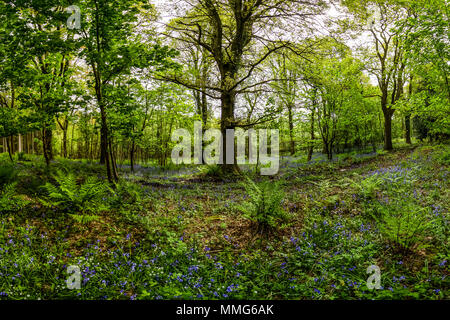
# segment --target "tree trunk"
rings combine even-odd
[[[73,158],[74,152],[73,154],[74,136],[75,128],[75,124],[73,124],[72,127],[71,137],[70,144],[70,153],[69,157],[72,158]]]
[[[409,114],[405,116],[405,140],[407,144],[411,144],[411,115]]]
[[[116,161],[114,154],[114,152],[112,146],[111,139],[109,139],[109,150],[111,162],[112,172],[114,180],[114,181],[118,181],[118,171]]]
[[[407,144],[411,144],[411,115],[409,112],[405,117],[405,139]],[[409,85],[408,98],[411,99],[413,91],[413,76],[411,73],[409,80]]]
[[[20,152],[18,153],[23,152],[22,136],[20,133],[18,136],[18,152]]]
[[[34,132],[31,132],[31,153],[34,154],[35,152],[35,147],[34,142],[35,144],[34,137]]]
[[[315,109],[313,109],[311,115],[311,120],[310,135],[311,141],[310,146],[308,150],[308,157],[307,162],[311,161],[314,149],[314,144],[313,140],[315,140],[314,127]]]
[[[9,156],[12,163],[14,161],[12,155],[11,149],[10,142],[8,138],[6,138],[6,147],[8,151]]]
[[[327,156],[327,158],[330,162],[332,159],[332,147],[331,143],[327,142],[324,138],[323,141],[323,145],[324,143],[323,149],[324,147],[323,154],[324,152]]]
[[[289,127],[290,143],[290,149],[291,155],[294,155],[295,153],[295,145],[293,133],[294,126],[293,123],[293,110],[292,112],[293,106],[291,105],[288,106],[289,123]]]
[[[107,154],[107,145],[106,140],[107,142],[107,136],[104,131],[103,128],[103,115],[102,118],[102,125],[101,134],[100,141],[101,139],[100,148],[100,164],[104,165],[105,164],[106,164],[108,159]],[[109,166],[108,164],[107,166]]]
[[[327,157],[330,162],[333,158],[333,145],[334,144],[330,143],[328,145],[327,153]]]
[[[107,124],[106,113],[103,106],[99,109],[101,109],[101,122],[102,120],[101,129],[101,158],[100,162],[102,165],[102,156],[103,158],[103,164],[106,164],[108,182],[113,183],[112,173],[111,169],[111,165],[108,152],[108,131]]]
[[[208,118],[208,108],[206,91],[207,73],[208,69],[206,66],[206,62],[202,62],[202,82],[201,103],[201,111],[203,127],[204,132],[206,129]],[[203,52],[203,55],[206,55],[206,52]]]
[[[53,160],[52,140],[53,134],[52,130],[44,126],[43,130],[42,131],[43,151],[44,156],[46,163],[47,167],[48,166],[50,165],[50,161]]]
[[[384,148],[387,152],[393,150],[392,137],[392,112],[388,109],[383,112],[384,114],[384,121],[385,119],[384,126]]]
[[[63,157],[66,158],[67,158],[67,125],[64,130],[63,128]]]
[[[236,152],[232,156],[234,159],[232,164],[227,162],[226,137],[226,130],[235,128],[234,108],[235,98],[235,92],[223,91],[221,95],[221,121],[222,143],[222,149],[220,158],[222,163],[221,168],[222,174],[233,174],[239,171],[236,162]]]
[[[134,158],[135,146],[135,142],[133,141],[131,146],[130,153],[130,158],[131,172],[134,172]]]
[[[8,150],[10,150],[11,154],[13,155],[15,154],[14,143],[14,138],[15,137],[11,136],[9,138],[9,144],[10,142]]]

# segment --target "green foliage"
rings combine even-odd
[[[15,181],[17,176],[17,172],[13,164],[1,164],[0,167],[0,189],[5,185],[11,183]]]
[[[420,250],[425,248],[427,240],[426,237],[430,229],[432,223],[426,214],[425,209],[418,206],[412,201],[403,201],[392,205],[390,205],[381,216],[379,220],[379,225],[380,231],[383,237],[405,252],[411,249]]]
[[[17,212],[23,209],[29,202],[16,194],[16,187],[17,183],[13,183],[5,186],[0,192],[0,213]]]
[[[270,299],[276,297],[287,299],[447,299],[448,295],[446,274],[449,260],[448,243],[449,228],[446,191],[448,171],[438,164],[437,157],[445,148],[440,146],[416,148],[412,156],[402,161],[404,153],[390,153],[396,166],[387,165],[385,156],[375,159],[378,163],[354,170],[360,175],[339,171],[331,176],[320,171],[320,166],[310,166],[315,173],[292,181],[281,178],[286,194],[284,204],[291,209],[293,204],[299,205],[296,219],[301,219],[301,225],[287,224],[283,230],[275,230],[264,239],[246,239],[253,229],[242,223],[235,203],[251,208],[240,196],[248,197],[234,183],[202,184],[196,181],[193,185],[183,178],[179,181],[153,178],[147,186],[143,181],[120,181],[115,191],[106,196],[105,202],[113,205],[106,216],[95,210],[81,215],[71,211],[68,215],[52,214],[54,210],[40,207],[17,211],[17,190],[9,191],[5,199],[13,197],[12,210],[0,216],[0,268],[4,274],[0,286],[1,298],[12,299],[157,299]],[[78,265],[85,276],[80,290],[66,290],[67,265]],[[379,265],[382,277],[380,290],[369,290],[366,285],[368,275],[366,271],[369,265]],[[29,162],[16,166],[20,185],[31,173],[42,172]],[[80,172],[78,176],[93,175],[90,166],[67,161],[64,166]],[[270,199],[276,182],[252,183]],[[71,178],[75,186],[65,188],[78,190],[87,180]],[[149,210],[145,201],[159,194],[157,203]],[[259,194],[249,180],[248,185],[257,200]],[[368,192],[358,189],[350,180],[357,182],[361,183]],[[109,223],[94,223],[106,217]],[[202,224],[205,219],[216,223]],[[434,199],[435,189],[441,195]],[[196,232],[185,232],[194,226]],[[376,171],[366,172],[378,167]]]
[[[200,172],[202,174],[207,177],[220,177],[221,173],[221,169],[220,166],[216,165],[211,165],[203,167],[202,168]]]
[[[265,181],[258,185],[254,181],[247,177],[246,178],[246,183],[242,184],[246,191],[249,198],[249,200],[239,207],[243,213],[245,218],[250,219],[258,224],[258,229],[261,233],[278,226],[280,222],[286,220],[287,215],[283,209],[283,202],[285,195],[279,182]]]
[[[19,161],[26,161],[26,156],[25,152],[19,152],[17,155],[18,162]]]
[[[380,169],[373,172],[359,183],[354,185],[359,188],[359,195],[364,202],[365,214],[370,216],[376,220],[380,231],[385,240],[393,244],[404,253],[411,249],[418,250],[425,248],[430,229],[433,219],[417,200],[417,191],[410,192],[411,188],[417,180],[418,168],[414,167],[408,167],[395,166],[387,168]]]
[[[76,221],[77,223],[85,225],[95,221],[97,221],[101,218],[99,216],[95,215],[89,215],[83,214],[85,215],[70,214],[70,217]]]
[[[135,183],[124,180],[120,180],[116,187],[114,191],[114,195],[112,198],[111,203],[113,207],[126,207],[131,205],[135,205],[139,206],[141,202],[142,198],[141,193],[141,188]]]
[[[99,180],[95,177],[89,177],[82,183],[78,185],[75,175],[72,173],[67,173],[59,169],[54,177],[57,183],[57,184],[46,183],[44,187],[48,194],[48,200],[41,199],[41,202],[48,207],[56,207],[63,211],[83,214],[93,212],[98,212],[107,209],[106,202],[106,197],[109,192],[111,192],[111,188],[105,183]]]
[[[381,186],[383,182],[379,175],[374,174],[362,180],[358,183],[353,182],[353,187],[354,187],[358,190],[359,194],[363,199],[367,200],[376,198],[377,191],[379,191]]]
[[[438,160],[441,164],[445,165],[450,166],[450,147],[448,146],[446,146],[440,153],[438,156]]]
[[[441,0],[393,1],[343,1],[355,15],[355,21],[338,19],[328,36],[297,37],[309,23],[293,17],[320,15],[326,4],[323,0],[301,6],[297,1],[246,1],[242,7],[234,1],[181,1],[193,8],[166,25],[176,29],[169,42],[154,25],[159,16],[155,6],[144,0],[78,0],[82,29],[68,29],[67,22],[70,13],[63,8],[73,1],[41,0],[0,1],[0,180],[0,299],[449,299],[449,176],[450,152],[447,145],[405,147],[405,120],[410,119],[419,140],[443,141],[450,136],[448,4]],[[185,167],[170,162],[171,134],[178,128],[192,129],[194,121],[204,121],[203,129],[236,127],[280,130],[281,153],[297,153],[282,159],[279,175],[268,181],[251,172],[240,189],[234,173],[227,174],[222,165]],[[287,26],[286,38],[293,39],[289,49],[281,43],[256,43],[255,31],[279,31]],[[95,158],[106,148],[109,152],[105,162],[123,176],[112,191],[104,181],[105,169]],[[67,265],[79,265],[84,281],[80,290],[66,289]],[[382,272],[382,289],[367,290],[367,266],[377,264]],[[368,31],[374,38],[357,51],[346,41]],[[376,151],[389,129],[398,152]],[[218,110],[211,99],[220,95],[223,103]],[[370,13],[381,8],[382,18],[369,17]],[[254,239],[254,227],[266,236]],[[22,148],[17,148],[19,133],[22,137]],[[107,172],[110,182],[116,179]]]
[[[389,153],[385,150],[378,150],[375,152],[379,155],[385,155]]]

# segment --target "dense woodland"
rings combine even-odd
[[[449,298],[449,204],[450,72],[449,3],[445,0],[300,0],[149,0],[18,0],[0,2],[0,274],[0,298],[163,299],[183,298],[188,299],[318,299]],[[280,174],[262,178],[253,167],[246,171],[233,164],[183,166],[172,162],[171,155],[176,142],[171,136],[179,127],[193,132],[195,122],[201,122],[203,131],[217,127],[224,135],[228,129],[278,129],[280,133]],[[82,288],[66,288],[67,265],[78,265],[82,270]],[[366,285],[368,266],[380,266],[382,287],[371,291]]]

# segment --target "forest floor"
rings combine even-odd
[[[253,176],[259,185],[265,178],[283,190],[283,219],[267,232],[260,233],[257,224],[243,214],[243,207],[248,207],[249,196],[244,181],[221,181],[213,177],[214,168],[188,169],[163,176],[140,166],[134,174],[123,166],[122,179],[114,190],[104,184],[104,167],[60,158],[47,169],[42,158],[26,156],[11,164],[4,153],[0,158],[0,299],[287,299],[450,299],[449,236],[450,183],[449,179],[450,145],[405,146],[390,153],[382,152],[364,155],[352,154],[341,156],[334,162],[318,161],[306,164],[303,158],[284,158],[278,176],[270,178]],[[69,289],[65,281],[72,275],[66,271],[69,266],[79,267],[81,275],[81,289]],[[368,289],[367,280],[372,274],[366,271],[372,264],[380,269],[380,289]]]

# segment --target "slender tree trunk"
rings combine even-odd
[[[100,141],[101,139],[100,150],[100,164],[102,164],[102,165],[106,164],[108,160],[107,153],[107,147],[105,147],[105,141],[107,140],[107,136],[105,136],[104,130],[101,130],[101,134]],[[109,166],[108,164],[107,167]]]
[[[327,157],[327,158],[330,162],[333,158],[333,143],[331,142],[327,142],[325,145]]]
[[[135,147],[135,143],[133,139],[132,144],[130,150],[130,158],[131,172],[134,172],[134,157]]]
[[[18,153],[23,152],[22,136],[20,133],[18,136],[18,152],[20,152]]]
[[[293,121],[293,107],[294,106],[290,105],[288,107],[289,126],[290,144],[290,149],[291,155],[294,155],[295,153],[295,145],[293,132],[294,128]]]
[[[109,141],[108,136],[108,130],[107,115],[105,105],[103,100],[102,81],[101,74],[98,70],[94,63],[93,65],[93,69],[95,77],[95,88],[97,103],[100,110],[101,122],[101,127],[100,131],[101,135],[101,147],[100,145],[101,150],[100,163],[102,164],[106,164],[107,177],[110,184],[114,184],[112,171],[111,164],[112,159],[111,158],[112,152],[108,151],[108,145]]]
[[[409,114],[405,116],[405,140],[407,144],[411,144],[411,115]]]
[[[315,131],[314,127],[315,123],[315,109],[313,108],[311,115],[311,120],[310,135],[311,143],[310,141],[310,146],[308,150],[308,157],[307,162],[311,161],[313,152],[314,150],[314,144],[313,140],[315,140]]]
[[[70,158],[73,158],[73,154],[74,136],[75,128],[75,124],[73,124],[72,127],[71,137],[70,144]]]
[[[11,136],[9,138],[10,145],[9,143],[9,148],[8,148],[13,156],[15,153],[14,142],[14,138],[15,137]]]
[[[103,164],[107,163],[106,164],[108,182],[113,183],[113,179],[112,175],[110,159],[108,151],[108,131],[107,124],[106,113],[103,106],[100,107],[101,113],[101,119],[102,123],[101,128],[101,158],[100,162],[102,165],[102,155],[103,157]],[[101,105],[103,105],[102,102]]]
[[[24,135],[24,139],[25,153],[28,154],[29,154],[29,142],[28,144],[29,138],[29,133],[28,133]]]
[[[34,138],[34,132],[31,132],[31,153],[33,154],[35,153]]]
[[[411,115],[409,112],[405,117],[405,140],[407,144],[411,144]],[[413,92],[413,75],[410,75],[409,84],[409,88],[408,97],[410,100]]]
[[[118,172],[116,160],[114,155],[114,151],[113,151],[111,139],[109,139],[109,148],[110,158],[111,160],[112,170],[114,181],[118,181]]]
[[[330,160],[332,160],[332,156],[331,145],[329,142],[324,139],[323,140],[323,150],[324,148],[323,153],[325,153],[327,155],[327,159]]]
[[[67,118],[65,118],[62,126],[60,125],[61,128],[63,132],[62,151],[64,159],[65,157],[66,159],[68,155],[67,148],[67,135],[69,126],[69,122]]]
[[[45,129],[43,129],[42,132],[43,150],[42,148],[44,158],[47,166],[48,167],[50,163],[50,161],[47,149],[47,141]]]
[[[203,131],[206,131],[206,129],[208,121],[208,112],[207,97],[205,93],[202,93],[202,115]],[[204,90],[206,90],[205,88]]]
[[[66,158],[67,158],[67,126],[63,131],[63,143],[62,141],[63,149],[63,157]]]
[[[47,168],[50,164],[50,161],[53,160],[52,143],[52,130],[47,128],[45,125],[42,131],[43,150],[43,154],[46,162]]]
[[[14,161],[12,155],[11,149],[10,142],[8,138],[6,138],[6,147],[8,151],[9,157],[12,163]]]

